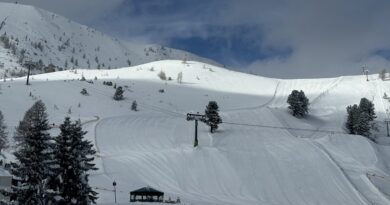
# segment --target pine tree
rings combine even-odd
[[[222,120],[220,116],[219,115],[219,109],[218,105],[216,101],[210,101],[208,105],[206,107],[205,114],[207,118],[208,119],[204,122],[210,126],[210,132],[213,133],[214,131],[214,130],[218,129],[218,124],[222,123]]]
[[[373,121],[376,117],[375,108],[374,109],[374,104],[366,98],[361,98],[359,105],[361,112],[367,113],[368,117],[367,115],[369,121]]]
[[[0,110],[0,153],[8,144],[8,133],[6,131],[6,126],[4,122],[4,118],[2,113]]]
[[[84,139],[85,131],[83,131],[80,121],[73,122],[72,124],[68,116],[60,127],[61,132],[56,139],[56,144],[55,155],[59,163],[59,168],[57,173],[59,182],[58,185],[59,195],[61,199],[60,205],[77,204],[81,205],[95,203],[98,194],[92,189],[88,183],[89,171],[97,169],[92,162],[95,158],[91,157],[96,153],[93,149],[91,142]]]
[[[83,88],[80,93],[83,95],[85,95],[85,96],[89,95],[89,94],[85,88]]]
[[[167,78],[165,72],[161,70],[158,74],[158,77],[162,80],[166,80]]]
[[[353,106],[348,106],[347,109],[347,120],[345,124],[345,125],[349,132],[349,134],[353,134],[360,135],[364,136],[372,140],[375,140],[371,137],[371,131],[372,129],[376,129],[375,123],[374,121],[376,117],[374,105],[372,102],[365,98],[361,98],[359,105],[354,104]]]
[[[348,106],[347,109],[347,114],[348,114],[346,123],[345,124],[345,125],[349,132],[349,134],[357,134],[356,132],[359,119],[360,112],[359,107],[355,104],[351,106]]]
[[[369,138],[371,134],[371,119],[370,121],[371,116],[367,113],[361,111],[363,110],[360,110],[359,116],[357,120],[357,124],[355,126],[356,133],[357,135],[361,135]]]
[[[55,163],[53,156],[53,145],[51,142],[52,139],[48,132],[49,128],[45,106],[42,101],[37,101],[26,113],[16,130],[14,138],[17,143],[17,149],[14,153],[17,162],[12,163],[10,172],[18,181],[18,185],[12,186],[12,193],[19,204],[47,204],[51,201],[54,201],[54,191],[49,189],[49,182],[54,178]]]
[[[82,72],[82,76],[80,80],[81,81],[86,81],[86,79],[84,75],[83,74]]]
[[[302,90],[301,91],[293,90],[289,96],[288,97],[287,102],[289,105],[289,107],[288,107],[292,112],[293,116],[300,117],[304,117],[308,112],[309,101]]]
[[[131,109],[133,111],[138,111],[137,106],[137,102],[135,100],[132,102]]]
[[[123,100],[123,94],[124,92],[121,86],[120,86],[116,88],[115,95],[114,93],[113,99],[119,101],[119,100]]]
[[[386,78],[387,73],[386,69],[382,69],[379,73],[379,78],[383,80],[383,81],[387,79]]]

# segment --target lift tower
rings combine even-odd
[[[198,121],[200,121],[205,122],[207,118],[206,115],[199,114],[199,112],[196,114],[188,113],[187,116],[187,121],[195,121],[195,132],[194,147],[197,147],[198,145],[198,135],[197,137],[198,133],[197,131],[198,129]]]

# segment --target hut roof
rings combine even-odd
[[[163,195],[164,193],[148,186],[146,187],[145,187],[135,190],[129,193],[132,194],[140,194],[138,195],[145,194],[150,194],[159,195]]]

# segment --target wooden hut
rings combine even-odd
[[[148,186],[148,187],[141,188],[130,192],[130,202],[163,202],[164,198],[164,193]]]

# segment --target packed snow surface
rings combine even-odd
[[[68,115],[75,119],[81,119],[84,129],[88,131],[87,138],[93,141],[97,150],[96,161],[99,170],[91,174],[91,184],[99,193],[98,204],[114,204],[112,181],[116,180],[118,203],[129,204],[129,192],[148,185],[165,193],[165,199],[180,197],[182,204],[234,204],[289,205],[338,204],[349,205],[390,204],[389,196],[390,178],[390,150],[383,122],[387,117],[386,110],[390,103],[382,97],[385,92],[390,93],[389,82],[380,80],[372,74],[368,83],[363,76],[351,76],[323,79],[280,80],[240,73],[209,65],[192,61],[186,63],[171,60],[154,62],[137,66],[113,70],[72,70],[32,76],[30,86],[25,85],[25,77],[1,82],[0,107],[5,117],[11,133],[27,109],[38,99],[43,99],[49,113],[50,123],[57,125]],[[363,96],[373,101],[376,109],[379,131],[375,133],[381,143],[376,144],[363,137],[345,134],[344,125],[346,114],[346,106],[358,103]],[[199,147],[193,148],[194,121],[186,121],[186,113],[204,112],[205,107],[210,100],[217,101],[223,121],[216,133],[210,134],[207,125],[199,123]],[[297,119],[288,112],[286,100],[293,89],[303,90],[311,102],[309,115],[303,119]],[[103,85],[103,81],[111,81],[125,90],[125,100],[115,102],[112,98],[115,90],[112,86]],[[129,110],[135,99],[138,104],[139,112]],[[180,72],[184,73],[182,84],[175,81]],[[161,80],[157,75],[164,71],[169,80]],[[80,95],[81,88],[88,90],[89,96]],[[78,81],[84,77],[87,81]],[[53,133],[59,132],[54,128]]]

